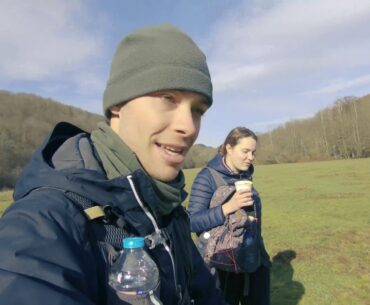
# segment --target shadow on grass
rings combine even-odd
[[[293,280],[294,269],[293,268],[291,262],[296,256],[296,252],[290,249],[279,252],[272,258],[271,281],[271,305],[298,305],[302,297],[305,292],[304,286],[299,282]]]

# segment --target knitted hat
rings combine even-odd
[[[202,94],[206,97],[210,106],[212,103],[212,84],[205,56],[191,38],[177,28],[167,24],[156,26],[143,28],[126,36],[119,45],[115,53],[111,66],[110,76],[104,93],[103,102],[103,107],[105,115],[109,118],[109,110],[111,107],[132,99],[155,91],[176,89],[190,91]]]

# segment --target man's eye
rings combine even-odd
[[[207,111],[201,108],[195,108],[194,110],[193,108],[193,113],[199,116],[203,116],[205,113]]]
[[[174,97],[173,97],[169,95],[162,95],[161,98],[163,101],[169,102],[173,102],[175,101]]]

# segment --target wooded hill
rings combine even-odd
[[[46,99],[30,94],[15,94],[4,91],[0,91],[0,188],[7,187],[13,187],[16,179],[22,169],[29,159],[31,155],[36,148],[52,130],[56,122],[65,121],[75,124],[85,130],[91,130],[102,117],[76,108],[58,103],[50,99]]]
[[[307,119],[291,121],[269,132],[259,136],[259,146],[257,156],[259,162],[264,163],[281,163],[319,160],[342,159],[370,157],[370,94],[361,98],[351,97],[346,97],[338,100],[331,106],[317,113],[314,117]]]
[[[46,99],[32,94],[14,93],[4,91],[0,91],[0,189],[7,187],[12,188],[18,176],[22,169],[29,160],[36,147],[41,144],[44,139],[52,130],[56,123],[62,121],[69,122],[88,132],[95,128],[97,123],[104,120],[103,116],[95,114],[70,106],[68,106],[50,99]],[[187,167],[198,167],[204,165],[216,153],[216,149],[202,145],[195,145],[189,153],[185,165]]]
[[[259,143],[257,155],[257,162],[263,164],[351,158],[370,157],[370,94],[361,98],[346,97],[335,102],[332,107],[327,108],[317,113],[313,118],[291,121],[267,133],[259,134]],[[51,131],[57,122],[64,121],[72,123],[89,132],[96,126],[97,122],[104,120],[103,116],[95,114],[48,99],[29,94],[17,94],[5,91],[0,91],[0,189],[6,187],[13,187],[18,175],[36,148]],[[218,149],[199,144],[192,148],[187,157],[184,168],[200,167],[206,164],[216,153]]]

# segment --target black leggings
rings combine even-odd
[[[255,272],[249,274],[249,284],[247,288],[249,289],[248,295],[245,296],[244,293],[245,274],[242,273],[240,274],[218,270],[217,270],[220,287],[226,301],[230,305],[239,305],[239,301],[241,305],[270,305],[270,269],[264,266],[260,266]]]

